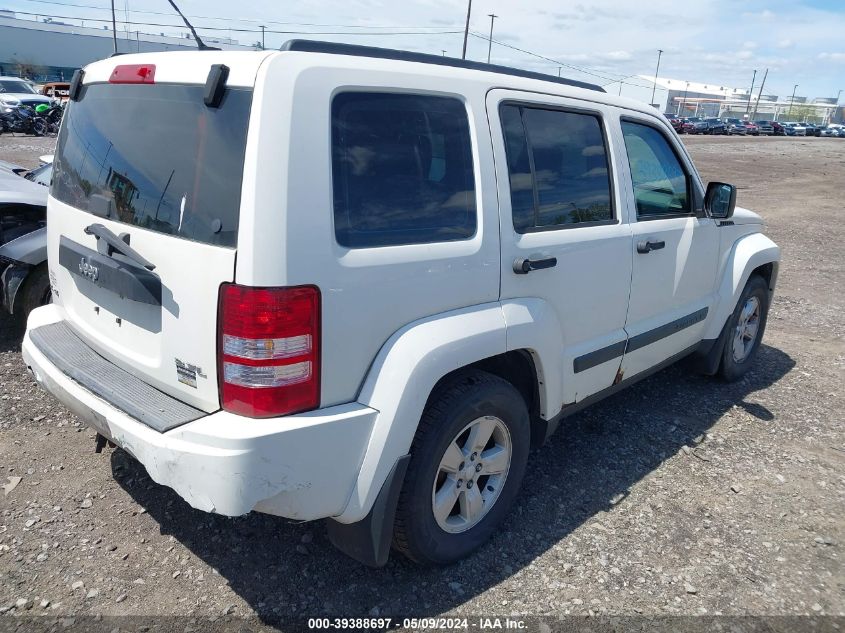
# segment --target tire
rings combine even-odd
[[[14,313],[16,318],[20,323],[25,324],[29,314],[33,309],[50,303],[52,299],[48,269],[46,262],[35,267],[25,279],[16,297]]]
[[[483,370],[463,373],[432,395],[423,414],[411,448],[411,457],[398,504],[394,526],[393,547],[410,559],[423,565],[446,565],[464,558],[487,541],[510,509],[519,491],[526,467],[530,444],[530,426],[527,406],[519,392],[508,382]],[[469,448],[476,426],[481,437],[485,428],[494,428],[485,449],[473,452]],[[483,461],[473,455],[489,455],[488,469],[501,469],[500,474],[478,475],[474,471],[484,468]],[[501,458],[493,466],[492,455],[499,455],[510,441],[510,459],[507,466]],[[447,462],[450,445],[456,466],[450,475],[441,466]],[[435,491],[448,500],[440,506],[446,510],[435,516]],[[470,506],[480,509],[473,520],[467,520],[471,515]],[[466,499],[472,499],[481,505],[472,504]]]
[[[45,135],[47,131],[47,125],[43,118],[38,117],[33,121],[32,126],[32,131],[33,135],[40,137]]]
[[[751,275],[726,327],[728,332],[722,353],[722,357],[718,373],[725,380],[730,382],[740,379],[750,368],[756,355],[765,330],[769,306],[769,288],[764,279],[758,275]],[[745,315],[752,305],[756,305],[756,325],[752,338],[749,328],[753,319],[745,320]],[[738,328],[745,328],[745,339],[740,344],[738,334]]]

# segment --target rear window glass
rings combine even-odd
[[[200,242],[231,247],[236,246],[244,154],[252,90],[228,88],[219,108],[209,108],[203,104],[203,86],[169,85],[124,85],[94,84],[82,88],[79,100],[70,104],[58,138],[51,194],[57,199],[82,210],[127,224]]]
[[[353,248],[428,243],[469,239],[476,231],[476,208],[471,145],[468,118],[463,102],[452,98],[418,95],[350,92],[337,95],[332,102],[332,147],[335,233],[339,244]]]
[[[519,233],[541,230],[553,230],[572,225],[613,222],[613,214],[609,163],[601,122],[597,116],[590,114],[511,105],[505,104],[500,109],[505,139],[509,174],[514,229]]]

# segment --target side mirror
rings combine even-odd
[[[710,182],[707,187],[704,204],[706,210],[710,213],[711,217],[719,219],[728,219],[733,215],[736,204],[736,187],[729,184],[718,182]]]

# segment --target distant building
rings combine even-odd
[[[750,95],[748,88],[738,88],[713,84],[706,84],[684,80],[640,75],[639,77],[668,92],[665,112],[685,116],[693,116],[727,118],[754,118],[756,112],[756,119],[785,120],[795,120],[817,122],[827,122],[835,119],[836,109],[836,98],[815,98],[810,100],[805,96],[791,96],[781,97],[774,95],[759,95],[759,89]]]
[[[111,27],[94,28],[50,21],[48,17],[41,21],[17,19],[14,12],[0,9],[0,75],[24,76],[37,81],[54,81],[69,80],[75,70],[94,61],[109,57],[115,51]],[[117,35],[117,47],[119,53],[179,50],[196,50],[196,43],[189,37],[174,37],[150,34],[137,31],[119,31]],[[254,50],[253,46],[243,46],[233,39],[202,36],[205,43],[226,50]]]

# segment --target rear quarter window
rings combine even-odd
[[[339,245],[355,248],[431,243],[469,239],[475,234],[477,222],[472,152],[468,116],[464,105],[459,99],[436,96],[358,92],[344,92],[334,97],[332,104],[332,169],[335,234]]]

